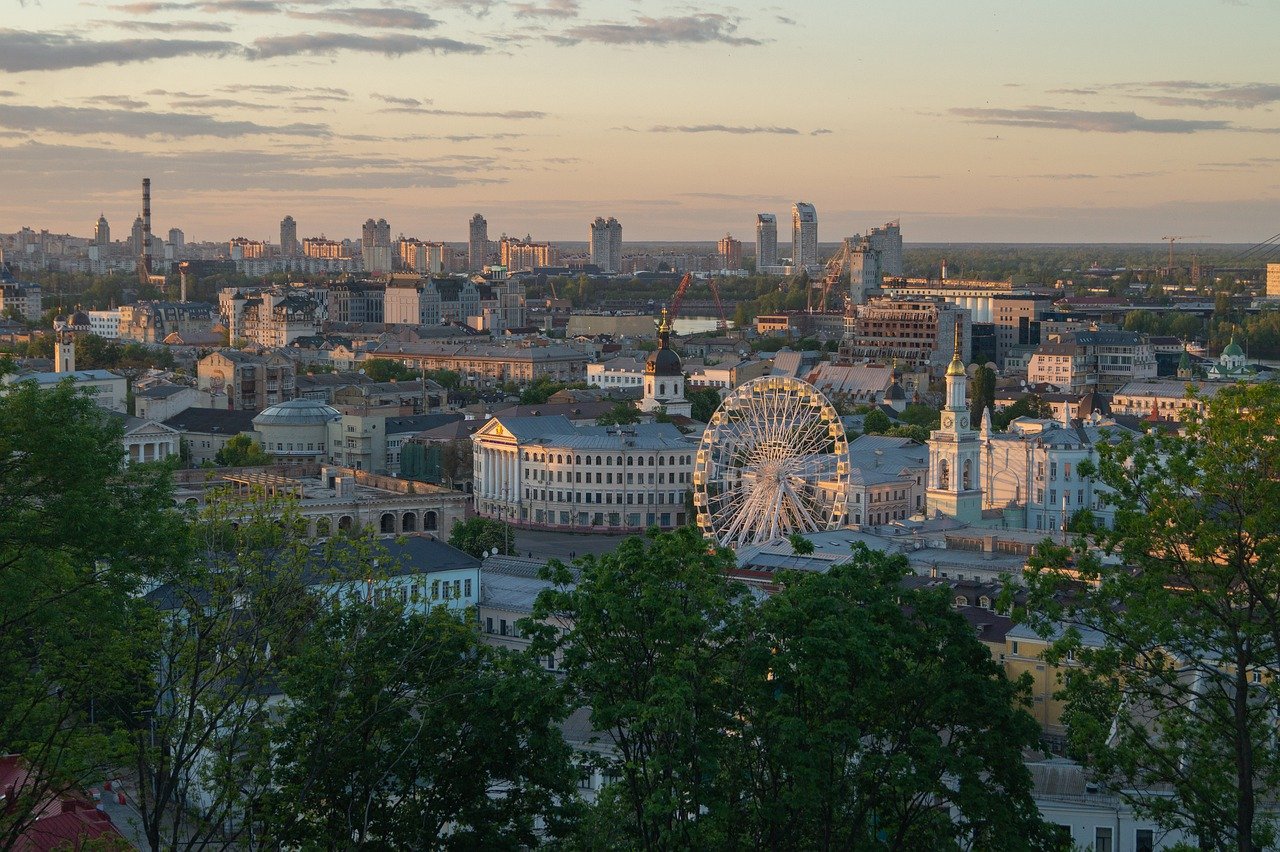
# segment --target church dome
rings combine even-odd
[[[906,396],[905,392],[901,385],[895,380],[885,392],[885,400],[890,401],[905,400]]]
[[[322,424],[340,416],[340,412],[319,400],[309,399],[296,399],[270,406],[253,418],[254,426],[301,426]]]
[[[661,376],[682,376],[682,362],[679,356],[672,350],[663,346],[650,354],[646,360],[645,372],[650,375]]]
[[[1242,358],[1246,357],[1243,349],[1238,344],[1233,336],[1228,345],[1222,352],[1222,356],[1234,358]]]

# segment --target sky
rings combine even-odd
[[[278,241],[280,218],[294,215],[300,236],[355,237],[366,217],[387,218],[395,235],[461,242],[473,212],[485,214],[491,233],[585,242],[588,222],[598,215],[618,217],[627,241],[753,239],[756,212],[775,212],[785,242],[794,200],[816,204],[821,241],[831,241],[900,218],[906,242],[1153,242],[1177,234],[1202,242],[1256,243],[1280,231],[1280,3],[1275,0],[1080,0],[1071,4],[1038,0],[821,0],[735,5],[596,0],[117,0],[0,0],[0,233],[27,226],[88,236],[101,211],[121,239],[140,208],[140,178],[152,178],[154,230],[181,227],[191,241],[241,236]]]

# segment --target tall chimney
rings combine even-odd
[[[947,280],[947,261],[943,258],[941,266],[941,280]]]
[[[142,182],[143,198],[143,239],[142,256],[139,261],[139,276],[149,276],[151,272],[152,237],[151,224],[151,182],[149,178],[144,178]]]
[[[179,264],[180,286],[180,302],[184,303],[187,302],[187,283],[188,263],[184,261]]]

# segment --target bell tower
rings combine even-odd
[[[980,444],[978,433],[971,428],[967,399],[967,374],[961,357],[962,337],[962,322],[956,320],[954,356],[946,371],[946,404],[941,413],[940,428],[931,433],[929,441],[929,469],[926,496],[928,509],[967,524],[973,524],[981,520],[982,493],[979,468]]]

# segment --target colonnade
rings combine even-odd
[[[518,450],[513,447],[511,449],[481,446],[479,450],[478,480],[479,478],[478,499],[514,502],[518,500],[520,487],[518,457]]]

